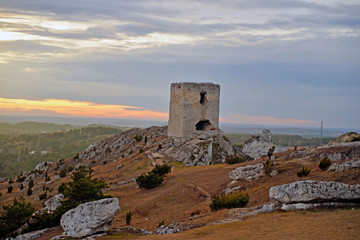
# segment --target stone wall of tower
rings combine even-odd
[[[174,137],[179,137],[190,138],[207,131],[211,131],[211,129],[218,129],[219,123],[219,108],[220,86],[212,83],[171,83],[170,109],[170,113],[168,127],[168,135]]]

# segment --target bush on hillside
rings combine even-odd
[[[62,183],[58,189],[59,193],[63,193],[66,200],[63,201],[61,206],[55,210],[52,214],[38,214],[34,217],[32,217],[36,220],[29,224],[28,231],[33,231],[41,229],[55,226],[59,224],[61,216],[66,212],[71,209],[76,207],[80,204],[91,201],[98,200],[103,198],[108,197],[103,194],[102,189],[108,186],[103,180],[92,179],[92,174],[93,170],[91,168],[87,168],[83,166],[79,166],[71,175],[72,181],[67,183]]]
[[[321,160],[319,164],[319,168],[324,171],[328,169],[332,163],[332,162],[329,158],[325,158]]]
[[[246,161],[243,157],[237,156],[230,156],[226,158],[225,163],[230,164],[234,164],[241,163]]]
[[[29,183],[28,187],[31,188],[35,187],[34,186],[34,181],[32,178],[29,182]]]
[[[137,177],[136,180],[136,182],[142,190],[144,188],[148,189],[152,189],[160,185],[164,180],[165,179],[161,176],[160,175],[149,172],[148,174],[144,174]]]
[[[29,187],[27,191],[27,195],[30,196],[31,196],[33,192],[32,188]]]
[[[211,211],[215,211],[226,208],[228,209],[233,208],[237,208],[245,206],[248,203],[250,198],[248,193],[240,192],[236,192],[234,193],[230,193],[226,195],[216,196],[213,199],[211,204],[210,205]]]
[[[267,176],[270,176],[272,170],[273,164],[274,163],[270,160],[266,160],[266,162],[262,165],[264,166],[264,170]]]
[[[138,142],[140,142],[141,141],[143,137],[140,135],[138,135],[133,138]]]
[[[4,211],[0,213],[0,236],[4,236],[17,229],[23,225],[30,217],[35,210],[35,208],[30,204],[32,203],[26,203],[24,198],[22,196],[18,201],[15,197],[12,205],[6,205],[2,207]]]
[[[311,169],[309,168],[303,167],[297,172],[297,176],[301,178],[301,177],[306,176],[311,172]]]
[[[11,193],[13,190],[13,186],[9,186],[8,189],[8,193]]]
[[[126,224],[129,225],[131,224],[132,217],[132,213],[130,210],[128,213],[127,211],[126,218]]]
[[[39,200],[42,200],[47,198],[47,192],[44,192],[39,195]]]
[[[155,165],[154,169],[149,173],[151,173],[156,174],[160,176],[163,176],[171,172],[171,165],[165,164],[161,165]]]

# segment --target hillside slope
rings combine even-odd
[[[238,180],[234,182],[229,177],[229,172],[239,167],[265,162],[269,158],[265,157],[256,160],[230,165],[223,163],[211,165],[185,167],[182,163],[172,162],[172,171],[165,180],[163,184],[153,189],[139,189],[134,178],[151,170],[153,165],[167,162],[166,152],[175,147],[179,147],[187,143],[181,142],[172,143],[174,139],[166,137],[166,127],[155,127],[146,129],[133,129],[101,140],[91,145],[77,157],[52,164],[47,167],[47,171],[51,178],[51,182],[44,182],[45,173],[34,173],[32,176],[36,183],[33,195],[25,196],[26,200],[32,202],[39,210],[44,202],[37,199],[45,185],[54,190],[48,193],[55,196],[57,187],[64,182],[70,181],[70,174],[63,178],[54,177],[63,169],[73,169],[80,165],[91,166],[94,170],[94,176],[107,182],[109,186],[105,193],[119,199],[121,210],[116,216],[112,224],[113,236],[98,237],[101,239],[116,239],[123,235],[116,230],[126,225],[125,216],[128,211],[132,211],[133,215],[132,226],[150,231],[155,232],[160,222],[167,224],[175,222],[189,228],[195,228],[207,225],[207,228],[200,228],[184,234],[174,235],[174,239],[187,238],[209,234],[215,236],[220,236],[225,233],[227,228],[243,228],[247,221],[233,225],[228,224],[240,221],[245,218],[246,214],[269,202],[269,188],[275,186],[301,180],[334,181],[353,185],[360,183],[360,172],[358,167],[339,172],[322,170],[318,167],[320,159],[329,158],[339,163],[360,158],[360,145],[356,144],[327,146],[319,148],[303,148],[274,154],[273,169],[278,173],[271,177],[265,174],[253,181]],[[235,187],[240,191],[249,192],[250,200],[246,208],[228,209],[212,212],[209,205],[213,196],[222,194],[229,188]],[[12,198],[26,195],[26,188],[19,191],[20,183],[13,183],[14,191],[10,194],[6,193],[9,182],[2,182],[0,186],[1,195],[0,199],[1,205],[10,203]],[[285,218],[289,218],[293,221],[314,221],[301,215],[277,215],[273,213],[263,217],[258,216],[252,220],[248,220],[250,224],[257,219],[261,222]],[[351,224],[347,225],[350,229],[360,225],[359,210],[355,210],[356,217],[349,218],[350,211],[339,212],[347,219],[351,219]],[[297,173],[301,167],[307,167],[311,169],[311,173],[307,177],[298,178]],[[146,239],[169,239],[168,237],[139,237]],[[42,239],[49,239],[52,232],[48,232]],[[329,219],[336,219],[336,214],[329,214]],[[226,224],[222,227],[210,227],[216,224]],[[159,143],[164,147],[157,152]],[[344,231],[339,226],[339,232]],[[228,239],[233,239],[231,234]]]

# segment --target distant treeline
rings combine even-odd
[[[59,132],[31,134],[0,134],[0,177],[13,177],[18,175],[23,171],[29,171],[33,169],[35,165],[41,162],[48,161],[53,162],[63,158],[69,158],[85,150],[87,146],[110,135],[112,135],[123,131],[123,129],[119,128],[104,126],[91,126],[80,128],[67,130],[63,130]],[[59,129],[60,127],[66,125],[46,124],[42,125],[47,126],[53,125],[49,129]],[[47,128],[41,127],[41,132]],[[37,124],[31,124],[31,126],[37,126]],[[21,128],[25,124],[20,124]],[[35,127],[31,130],[34,131]]]
[[[300,146],[310,146],[308,147],[316,146],[320,145],[320,138],[306,138],[296,135],[274,135],[273,134],[272,139],[275,145],[279,145],[287,147]],[[230,139],[233,144],[236,144],[240,145],[242,144],[253,135],[249,134],[240,134],[226,133],[226,136]],[[332,138],[323,138],[323,144],[327,144]]]

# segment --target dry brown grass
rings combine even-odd
[[[135,183],[117,187],[116,182],[128,180],[151,170],[151,162],[145,153],[137,153],[116,161],[110,160],[104,165],[101,160],[93,164],[94,171],[94,177],[105,180],[111,188],[105,194],[118,197],[121,209],[115,218],[112,227],[121,227],[126,225],[125,218],[126,213],[131,210],[133,214],[132,226],[152,231],[158,227],[159,222],[164,220],[166,225],[174,221],[184,224],[209,224],[227,217],[229,209],[215,212],[211,212],[209,207],[210,197],[224,192],[231,180],[228,176],[229,171],[238,167],[265,161],[266,158],[254,161],[231,165],[221,164],[208,166],[188,167],[182,167],[177,163],[161,186],[151,190],[143,189],[138,189]],[[306,235],[307,229],[314,231],[318,229],[336,231],[347,231],[345,226],[349,226],[349,234],[354,231],[354,225],[360,226],[359,221],[359,211],[338,210],[331,212],[326,211],[306,214],[292,213],[279,213],[260,215],[240,223],[204,227],[180,234],[188,239],[208,239],[206,236],[217,236],[209,239],[223,239],[221,234],[227,235],[227,231],[242,231],[231,235],[230,239],[238,239],[239,234],[246,236],[249,227],[249,234],[259,234],[252,238],[277,239],[283,239],[280,233],[290,231],[287,239],[298,239],[300,235],[306,239],[313,237]],[[238,181],[238,185],[251,196],[248,206],[252,207],[261,205],[269,201],[268,191],[270,187],[295,181],[308,179],[322,181],[337,181],[349,184],[360,184],[359,170],[350,170],[342,172],[329,172],[320,170],[316,159],[289,159],[290,151],[280,154],[275,154],[277,158],[274,162],[274,168],[281,170],[281,173],[273,177],[265,176],[257,180],[249,182],[245,181]],[[38,201],[38,196],[42,191],[42,185],[34,187],[34,195],[26,197],[26,187],[21,194],[19,190],[20,184],[14,182],[14,193],[6,194],[8,182],[0,184],[0,190],[3,194],[0,198],[0,205],[11,203],[13,198],[25,194],[26,201],[30,201],[38,209],[42,208],[43,201]],[[312,171],[308,176],[300,179],[295,174],[303,166],[310,167]],[[71,181],[69,176],[49,185],[54,190],[50,195],[56,195],[58,186],[63,182]],[[339,226],[331,225],[330,221],[337,221],[344,219],[349,220],[348,225]],[[324,222],[329,214],[330,229],[324,224],[316,223],[313,228],[312,221],[319,219]],[[190,220],[191,212],[200,211],[200,215],[205,215],[195,220]],[[166,236],[157,238],[153,236],[143,239],[167,239]],[[49,173],[53,179],[55,169],[50,169]],[[44,178],[36,178],[35,182],[43,182]],[[301,226],[305,229],[303,233],[295,226]],[[119,170],[115,170],[119,164],[125,166]],[[67,159],[64,165],[68,165],[73,160]],[[326,234],[319,231],[319,239]],[[358,218],[351,219],[352,212]],[[290,228],[296,229],[291,233]],[[335,218],[339,213],[339,219]],[[292,220],[287,223],[286,219]]]
[[[302,239],[308,239],[327,240],[334,239],[338,240],[345,239],[343,240],[359,239],[360,229],[360,209],[351,210],[351,209],[334,210],[283,212],[278,212],[258,215],[247,219],[241,222],[227,224],[207,226],[180,233],[169,235],[158,235],[126,237],[113,235],[96,238],[103,240],[126,239],[151,240],[170,239],[176,240],[195,239],[217,240],[220,239],[228,240],[247,239],[285,239],[289,240]]]

